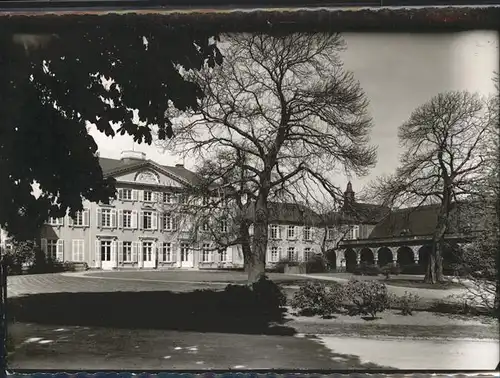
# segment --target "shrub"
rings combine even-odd
[[[345,286],[345,294],[350,303],[349,308],[349,315],[353,316],[362,314],[363,315],[370,315],[375,318],[376,313],[384,311],[389,305],[389,297],[386,285],[383,283],[375,280],[369,281],[360,281],[352,278]]]
[[[285,306],[287,300],[286,295],[281,287],[267,277],[268,276],[263,275],[258,281],[252,284],[252,291],[255,297],[257,302],[262,308],[267,309],[271,311],[279,310],[279,308]]]
[[[286,305],[286,296],[282,290],[277,284],[270,280],[264,275],[259,281],[252,284],[251,286],[247,285],[236,285],[230,284],[224,289],[224,293],[220,305],[224,310],[236,315],[247,316],[255,315],[256,316],[264,316],[276,318],[282,314],[281,307]]]
[[[327,271],[327,261],[323,255],[319,254],[314,254],[306,263],[306,272],[309,273],[323,273]]]
[[[338,311],[344,298],[343,286],[339,283],[333,282],[327,285],[325,283],[318,281],[308,281],[301,285],[298,292],[296,292],[291,302],[292,308],[298,310],[299,314],[309,316],[319,315],[326,316],[330,315],[334,312]]]
[[[356,267],[353,272],[354,275],[361,275],[376,276],[382,273],[382,271],[380,267],[376,265],[372,264],[362,263]]]
[[[426,270],[426,266],[418,264],[411,264],[409,265],[405,265],[401,267],[401,273],[404,274],[419,274],[417,275],[425,274]]]
[[[398,275],[401,273],[401,269],[399,265],[395,265],[391,263],[384,265],[381,269],[381,274],[383,274],[388,280],[390,277],[390,275]]]
[[[401,314],[405,316],[410,315],[412,315],[420,300],[419,296],[415,294],[409,293],[405,291],[405,293],[402,297],[398,298],[399,300],[399,306],[401,309]]]
[[[298,266],[300,263],[297,261],[292,261],[287,258],[282,258],[275,264],[274,271],[278,273],[284,273],[285,269],[285,266]]]

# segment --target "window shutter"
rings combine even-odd
[[[134,189],[133,191],[132,189],[132,199],[133,201],[137,201],[138,199],[138,193],[139,191]]]
[[[64,261],[64,241],[63,239],[59,239],[57,240],[56,251],[56,257],[60,262]]]
[[[178,216],[174,215],[171,215],[171,224],[172,222],[171,227],[172,225],[171,229],[174,231],[177,231],[178,225]]]
[[[112,209],[111,212],[111,226],[112,228],[116,228],[117,226],[117,211],[116,209]]]
[[[144,227],[144,212],[142,211],[140,211],[139,216],[139,229],[141,229],[141,231]]]
[[[116,262],[117,260],[117,243],[114,239],[111,243],[111,262]]]
[[[47,240],[46,238],[42,238],[41,241],[41,247],[42,251],[46,256],[47,252]]]
[[[123,211],[124,210],[120,209],[118,211],[118,227],[119,229],[123,229],[124,228],[123,225]]]
[[[165,213],[161,212],[159,213],[158,214],[158,222],[159,230],[162,231],[165,229],[164,220],[164,214]]]
[[[158,213],[156,212],[152,212],[152,228],[153,230],[157,230],[158,226]]]
[[[157,249],[158,262],[162,262],[164,261],[163,256],[164,249],[166,244],[165,242],[161,242],[159,243],[158,244],[158,251]]]
[[[102,210],[101,208],[97,208],[96,211],[96,224],[98,228],[101,228],[102,226],[102,220],[101,216]]]
[[[101,241],[97,240],[95,242],[95,259],[96,263],[100,261],[101,260],[100,247],[100,242]]]
[[[131,226],[133,229],[137,229],[138,212],[135,210],[133,210],[132,213]]]
[[[142,190],[138,191],[139,199],[140,202],[143,202],[144,200],[144,192],[145,191]]]
[[[82,261],[82,263],[85,259],[85,242],[83,239],[81,243],[80,257],[79,261]]]
[[[64,226],[64,218],[66,217],[60,217],[62,218],[58,218],[58,224],[62,226]]]
[[[124,255],[123,245],[123,241],[118,241],[117,243],[117,247],[118,259],[117,257],[118,263],[122,263],[124,259],[123,257]]]
[[[73,226],[74,225],[74,221],[72,217],[70,216],[68,216],[68,224],[69,226]]]
[[[139,247],[138,242],[134,241],[133,243],[132,241],[132,254],[131,258],[133,262],[137,262],[138,260],[138,249]]]
[[[233,252],[232,248],[226,248],[226,253],[227,259],[226,257],[226,262],[232,262],[233,260],[232,252]]]
[[[159,202],[160,197],[160,193],[156,192],[153,192],[152,194],[152,198],[153,202],[157,203],[158,202]]]
[[[282,259],[283,258],[282,253],[282,247],[278,247],[278,261]]]
[[[119,188],[121,189],[118,189],[118,199],[123,200],[123,189]]]
[[[78,240],[72,240],[72,260],[75,261],[79,261],[78,258],[79,253],[78,248]]]
[[[177,243],[171,243],[171,262],[176,262],[177,260],[177,252],[178,248]]]
[[[87,227],[89,227],[89,211],[90,211],[89,209],[85,209],[83,212],[83,225]]]
[[[153,242],[152,245],[152,258],[153,262],[158,261],[158,244],[157,242]]]

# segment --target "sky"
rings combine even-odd
[[[453,90],[467,90],[485,95],[494,94],[493,73],[499,69],[499,39],[496,31],[476,31],[445,34],[343,33],[348,48],[341,55],[346,70],[352,71],[364,90],[370,103],[369,109],[374,125],[371,135],[371,143],[378,146],[378,163],[366,177],[336,177],[336,183],[343,188],[350,179],[355,192],[380,175],[393,173],[398,165],[400,150],[397,135],[398,128],[410,115],[413,110],[428,101],[438,93]],[[154,146],[134,144],[130,136],[117,136],[110,138],[100,133],[95,128],[90,131],[99,148],[100,156],[119,159],[121,151],[133,149],[146,153],[147,158],[164,165],[184,164],[186,168],[193,169],[194,161],[182,161],[180,157],[165,153]]]

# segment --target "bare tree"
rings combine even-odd
[[[239,160],[238,168],[246,171],[246,179],[256,190],[248,193],[248,198],[252,203],[254,232],[248,273],[250,282],[257,281],[264,272],[268,233],[268,201],[270,196],[291,186],[306,187],[312,182],[335,197],[339,191],[328,177],[334,172],[343,169],[358,175],[366,174],[375,161],[375,149],[367,145],[371,123],[367,113],[368,103],[362,90],[351,73],[344,70],[338,54],[345,46],[340,34],[294,34],[279,36],[257,34],[247,35],[227,35],[223,43],[224,66],[197,72],[187,73],[193,81],[200,85],[206,95],[200,102],[199,110],[188,114],[188,118],[180,119],[175,127],[172,147],[177,151],[200,159],[223,152],[230,154],[244,153],[245,159]]]
[[[437,222],[433,235],[432,246],[425,281],[432,283],[443,280],[442,253],[445,245],[444,236],[449,228],[450,214],[452,204],[465,200],[478,193],[478,182],[482,180],[484,170],[488,163],[486,145],[493,120],[493,116],[486,101],[478,95],[467,92],[449,92],[439,94],[413,112],[408,120],[399,129],[399,140],[405,150],[400,159],[400,165],[393,175],[380,178],[371,185],[375,199],[384,204],[393,207],[413,205],[417,207],[431,203],[439,204]]]

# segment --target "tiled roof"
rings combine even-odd
[[[150,160],[124,160],[105,158],[99,158],[99,162],[104,175],[108,175],[119,169],[126,169],[136,167],[138,168],[144,165],[148,165],[148,164],[160,166],[161,168],[175,176],[179,177],[187,181],[192,184],[199,182],[199,177],[193,172],[183,167],[179,166],[172,166],[160,165]]]
[[[379,223],[375,227],[368,238],[379,238],[400,236],[405,234],[417,236],[431,235],[436,227],[439,205],[428,205],[424,206],[394,210]],[[474,219],[475,210],[471,209],[470,204],[465,204],[453,204],[450,216],[449,228],[448,232],[449,234],[465,232],[480,228],[479,221]]]
[[[268,202],[269,218],[269,223],[290,224],[295,224],[299,225],[306,224],[319,224],[321,220],[320,216],[315,212],[309,208],[300,204],[288,203]],[[249,218],[253,220],[254,207],[249,205]]]

